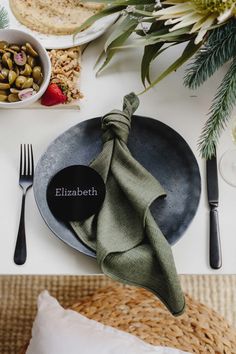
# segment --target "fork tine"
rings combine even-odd
[[[24,143],[24,148],[23,163],[23,175],[26,175],[27,167],[26,152],[26,146]]]
[[[27,144],[27,175],[30,176],[31,175],[30,162],[30,146],[31,145]]]
[[[31,175],[34,176],[34,164],[33,151],[32,144],[30,144],[31,158]]]
[[[20,146],[20,166],[19,173],[21,177],[22,174],[22,152],[23,154],[22,143]]]
[[[33,177],[34,175],[34,166],[33,149],[32,144],[21,144],[20,147],[20,178],[23,177]]]

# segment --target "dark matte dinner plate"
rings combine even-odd
[[[154,217],[170,244],[177,242],[184,233],[196,213],[201,193],[201,182],[198,164],[194,155],[187,143],[175,130],[157,120],[139,116],[133,116],[131,130],[128,143],[128,147],[135,158],[152,174],[158,179],[168,194],[165,199],[159,199],[154,202],[151,208]],[[88,165],[99,153],[102,147],[101,139],[100,118],[95,118],[78,124],[65,132],[52,142],[37,164],[34,180],[34,193],[37,204],[43,219],[55,235],[70,246],[83,253],[91,256],[95,256],[94,252],[86,247],[79,239],[68,225],[56,219],[52,214],[47,204],[46,192],[49,181],[58,171],[68,166],[78,164]]]

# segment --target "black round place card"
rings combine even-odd
[[[82,221],[99,212],[105,198],[105,193],[106,191],[104,182],[101,176],[93,169],[87,166],[81,165],[73,165],[63,169],[53,176],[49,183],[47,190],[47,202],[50,209],[54,216],[59,219],[65,221]]]

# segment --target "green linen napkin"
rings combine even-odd
[[[124,97],[123,111],[114,110],[102,118],[102,131],[103,149],[97,158],[90,164],[104,179],[106,186],[106,197],[100,212],[96,215],[83,222],[71,222],[72,227],[82,241],[97,253],[97,261],[104,273],[114,279],[124,283],[143,287],[156,294],[174,315],[180,315],[184,310],[185,302],[176,271],[171,248],[155,221],[149,209],[150,205],[157,198],[166,194],[156,179],[141,165],[133,158],[127,146],[127,142],[131,125],[131,118],[139,104],[138,96],[132,93]]]

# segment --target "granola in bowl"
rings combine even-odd
[[[56,84],[60,87],[67,98],[65,103],[70,103],[75,100],[77,100],[83,97],[81,93],[78,85],[81,67],[80,62],[81,52],[80,47],[75,47],[67,49],[54,49],[49,51],[49,55],[51,62],[52,66],[51,79],[50,83]]]

